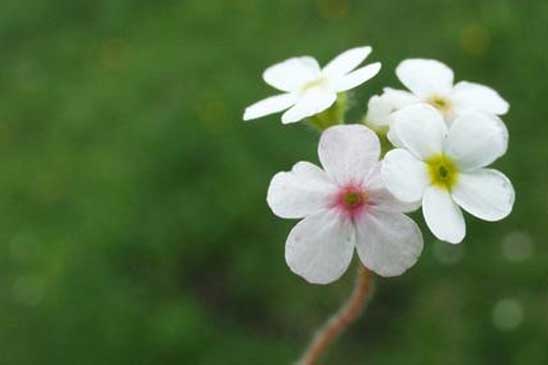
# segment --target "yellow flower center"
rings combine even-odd
[[[318,78],[308,82],[302,86],[302,91],[304,92],[317,87],[323,87],[326,81],[327,80],[322,77],[318,77]]]
[[[431,156],[426,162],[428,167],[428,172],[430,179],[432,185],[448,190],[451,190],[456,183],[458,179],[458,170],[456,164],[448,157],[442,154]]]
[[[449,112],[451,110],[452,106],[450,102],[450,101],[443,97],[442,96],[434,95],[427,100],[428,103],[436,108],[445,114]]]

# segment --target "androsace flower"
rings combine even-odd
[[[243,119],[250,120],[287,110],[282,116],[282,124],[293,123],[322,112],[332,106],[337,98],[337,94],[355,88],[375,76],[380,70],[381,66],[379,62],[357,68],[367,57],[372,51],[371,47],[357,47],[349,50],[341,54],[328,63],[322,70],[317,60],[309,56],[295,57],[269,67],[263,74],[264,81],[271,86],[283,92],[283,93],[260,101],[246,108]]]
[[[463,113],[470,111],[477,111],[492,115],[505,115],[509,109],[509,104],[494,90],[486,86],[475,83],[464,81],[459,82],[454,85],[454,75],[452,70],[446,65],[438,61],[430,59],[408,59],[400,63],[396,70],[397,77],[411,92],[386,88],[382,94],[373,96],[370,100],[368,107],[367,124],[377,129],[389,127],[391,122],[391,113],[409,105],[420,103],[426,103],[436,108],[444,115],[444,119],[450,124],[454,119]]]
[[[384,132],[388,131],[392,120],[392,114],[397,111],[409,105],[417,104],[418,102],[417,98],[412,94],[406,91],[385,87],[382,95],[374,95],[369,99],[367,113],[365,120],[366,124],[373,129],[380,132]]]
[[[282,218],[293,219],[302,219],[291,231],[286,242],[285,259],[291,270],[311,283],[325,284],[335,281],[347,270],[356,249],[363,265],[378,274],[386,277],[400,275],[415,264],[422,251],[423,245],[422,235],[416,223],[403,213],[417,208],[416,204],[406,204],[394,198],[385,188],[380,175],[380,143],[376,134],[363,125],[342,125],[329,128],[323,132],[318,149],[319,158],[324,170],[308,162],[299,162],[288,172],[280,172],[273,177],[268,192],[267,201],[274,214]]]
[[[401,147],[388,152],[383,161],[382,175],[388,189],[395,197],[407,202],[420,201],[426,223],[435,236],[441,240],[457,244],[465,238],[465,223],[461,208],[476,217],[488,221],[498,221],[509,215],[513,208],[515,193],[510,180],[500,172],[486,167],[506,153],[508,142],[508,132],[503,122],[496,117],[473,111],[464,113],[457,117],[449,128],[438,110],[424,103],[407,107],[395,113],[391,131],[397,138]]]

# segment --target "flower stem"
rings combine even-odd
[[[348,104],[347,102],[348,98],[345,92],[338,94],[335,103],[331,107],[324,111],[311,117],[308,119],[310,124],[321,131],[323,131],[331,126],[340,124],[344,124],[344,117]]]
[[[359,262],[354,289],[350,296],[335,315],[329,319],[326,323],[316,334],[305,352],[301,358],[297,363],[299,365],[318,365],[317,362],[322,356],[328,348],[347,327],[359,318],[364,309],[366,301],[372,290],[373,278],[372,273]]]

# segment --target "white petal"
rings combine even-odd
[[[353,70],[363,62],[371,52],[372,48],[368,46],[364,47],[359,47],[348,50],[342,53],[336,57],[325,66],[322,71],[323,74],[328,77],[337,77],[342,76],[348,73]]]
[[[379,162],[365,179],[363,184],[363,188],[367,193],[367,200],[369,205],[373,206],[377,209],[394,212],[411,212],[417,210],[420,206],[421,201],[412,202],[410,203],[401,201],[388,191],[382,178],[381,172],[382,162]]]
[[[375,129],[381,129],[388,128],[390,124],[390,116],[395,110],[391,103],[380,95],[374,95],[368,100],[367,113],[365,119],[367,125]]]
[[[378,274],[385,277],[390,277],[400,275],[406,271],[416,263],[423,249],[423,240],[421,232],[417,225],[413,220],[401,213],[388,212],[377,210],[371,210],[356,221],[356,246],[359,257],[364,265]]]
[[[509,104],[493,89],[480,84],[462,81],[455,85],[453,92],[452,99],[455,107],[459,109],[471,109],[497,115],[502,115],[507,113],[509,109]]]
[[[288,92],[295,91],[305,84],[318,78],[321,72],[319,64],[313,57],[307,56],[303,56],[289,59],[274,65],[266,69],[263,74],[264,81],[270,85],[280,90]]]
[[[428,227],[437,238],[454,244],[459,243],[464,239],[466,230],[464,218],[461,210],[453,200],[448,191],[432,186],[426,188],[422,204],[423,214]]]
[[[389,88],[385,88],[383,94],[379,95],[375,95],[371,97],[368,103],[367,115],[365,119],[367,124],[378,129],[389,127],[392,121],[391,114],[396,111],[406,106],[418,103],[419,99],[414,95],[406,91],[398,90]]]
[[[393,123],[390,130],[395,134],[402,145],[418,158],[425,160],[432,156],[442,152],[443,141],[447,133],[447,128],[442,114],[433,107],[426,104],[416,104],[404,108],[394,113],[392,117]]]
[[[351,261],[355,244],[355,232],[351,220],[342,219],[335,210],[328,210],[306,218],[300,222],[292,229],[286,242],[285,257],[288,265],[292,271],[311,283],[320,284],[325,284],[335,281],[345,272]]]
[[[243,119],[246,121],[259,118],[268,115],[283,111],[294,105],[297,99],[296,95],[287,93],[270,97],[262,100],[246,108]]]
[[[382,95],[386,97],[394,106],[396,109],[400,109],[406,106],[418,103],[421,100],[413,94],[409,92],[404,90],[400,90],[387,87],[384,87]]]
[[[399,148],[405,148],[405,147],[402,141],[400,140],[395,131],[395,128],[391,128],[387,131],[389,132],[386,134],[388,140],[394,147]],[[391,117],[393,123],[393,114]]]
[[[336,187],[331,181],[325,172],[318,167],[308,162],[299,162],[288,172],[281,172],[275,175],[270,184],[267,195],[267,203],[275,214],[282,218],[301,218],[316,213],[321,210],[326,209],[330,204],[330,198],[336,191]]]
[[[363,186],[366,191],[377,190],[385,189],[385,184],[382,178],[381,171],[382,165],[382,161],[378,161],[375,165],[370,171],[363,181]]]
[[[488,221],[497,221],[503,219],[511,213],[515,198],[515,194],[514,189],[509,179],[503,174],[496,170],[488,169],[481,169],[471,173],[464,173],[459,175],[459,179],[457,184],[452,191],[452,195],[457,204],[461,206],[466,211],[478,218]]]
[[[334,88],[336,92],[341,92],[349,90],[354,88],[364,83],[375,76],[380,71],[381,67],[381,63],[377,62],[360,68],[338,79],[334,83]]]
[[[390,212],[406,213],[410,213],[415,211],[420,208],[422,201],[420,200],[412,202],[405,202],[398,199],[387,189],[368,191],[368,202],[372,202],[370,203],[379,210]]]
[[[429,182],[429,178],[427,174],[427,166],[423,161],[419,160],[404,149],[395,149],[388,152],[384,158],[381,169],[382,177],[388,190],[397,198],[405,202],[413,203],[422,199],[425,189]]]
[[[489,165],[506,152],[508,145],[508,131],[505,125],[498,117],[478,112],[467,112],[456,119],[451,126],[446,140],[444,143],[444,152],[455,159],[461,169],[466,170],[475,169]]]
[[[336,93],[328,91],[320,87],[307,90],[298,100],[296,104],[282,115],[282,123],[286,124],[293,123],[322,112],[329,108],[336,100],[337,96]]]
[[[379,159],[380,155],[380,143],[378,138],[375,133],[365,126],[356,124],[354,125],[344,125],[334,126],[329,128],[323,132],[319,143],[318,152],[321,163],[328,174],[337,182],[342,185],[352,183],[361,184],[365,178],[375,166]]]
[[[453,85],[453,71],[447,66],[439,61],[428,59],[408,59],[399,64],[396,70],[396,73],[401,82],[416,95],[422,97],[428,97],[434,95],[446,95],[451,92]]]

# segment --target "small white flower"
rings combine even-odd
[[[339,55],[321,69],[316,59],[309,56],[295,57],[269,67],[262,75],[265,82],[283,93],[260,101],[246,108],[243,119],[247,121],[286,110],[282,117],[282,124],[293,123],[322,112],[327,109],[336,101],[338,93],[353,89],[375,76],[380,70],[381,66],[379,62],[361,67],[356,69],[367,57],[372,51],[371,47],[357,47],[349,50]]]
[[[371,97],[368,103],[367,114],[365,120],[366,124],[375,130],[385,132],[388,130],[392,120],[392,114],[396,111],[401,109],[408,105],[417,104],[417,98],[412,94],[408,92],[386,87],[383,91],[383,95],[375,95]]]
[[[494,90],[486,86],[471,82],[463,81],[453,85],[454,79],[453,71],[446,65],[438,61],[429,59],[409,59],[400,63],[396,70],[397,77],[411,92],[386,88],[381,96],[375,95],[369,100],[367,123],[375,128],[388,128],[391,122],[391,113],[409,105],[420,103],[427,103],[439,110],[449,124],[457,117],[463,113],[470,111],[477,111],[492,115],[505,115],[509,109],[509,104]]]
[[[512,185],[508,178],[499,171],[485,168],[506,152],[508,143],[508,132],[503,122],[496,117],[477,112],[467,112],[456,118],[448,130],[441,113],[434,108],[425,104],[420,104],[407,107],[395,113],[391,131],[397,138],[401,147],[388,152],[383,162],[382,175],[388,189],[396,197],[406,202],[421,201],[423,214],[427,225],[438,239],[454,243],[460,243],[465,235],[465,223],[461,208],[476,217],[488,221],[498,221],[509,215],[513,207],[515,195]]]
[[[291,231],[287,239],[285,253],[286,261],[291,270],[311,283],[325,284],[335,281],[345,272],[351,261],[355,247],[364,266],[385,277],[400,275],[415,264],[422,251],[423,245],[422,235],[416,223],[403,213],[417,208],[417,204],[406,204],[394,198],[385,188],[380,175],[380,143],[374,132],[362,125],[342,125],[332,127],[323,132],[318,149],[319,158],[324,170],[308,162],[298,162],[290,172],[280,172],[273,177],[268,192],[267,201],[274,214],[282,218],[293,219],[303,219]]]

